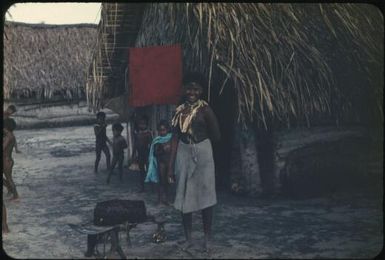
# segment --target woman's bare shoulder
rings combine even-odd
[[[212,107],[211,109],[210,105],[207,104],[207,105],[201,107],[200,110],[202,113],[207,114],[212,114],[213,112]]]

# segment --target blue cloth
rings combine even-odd
[[[152,182],[157,183],[159,182],[159,178],[157,170],[157,160],[154,155],[154,148],[156,144],[166,143],[166,142],[170,141],[171,137],[172,137],[172,133],[168,133],[167,135],[163,136],[159,136],[155,138],[154,139],[151,144],[150,149],[148,161],[148,169],[146,177],[145,182]]]

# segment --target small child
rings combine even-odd
[[[149,149],[153,138],[152,133],[148,128],[148,118],[144,115],[139,118],[137,122],[137,131],[134,132],[134,140],[133,157],[138,163],[140,174],[140,192],[144,192],[144,181],[146,176],[146,172],[148,168],[148,161]]]
[[[124,151],[127,147],[127,143],[125,139],[121,134],[124,128],[120,123],[114,123],[112,127],[113,137],[112,145],[113,155],[110,172],[107,179],[107,184],[109,184],[111,176],[113,174],[113,170],[115,167],[117,163],[118,165],[120,176],[120,180],[122,180],[123,169]]]
[[[168,206],[167,192],[168,194],[168,185],[167,176],[168,166],[170,158],[171,146],[171,139],[172,135],[170,132],[170,126],[166,120],[161,120],[158,124],[157,128],[159,135],[158,137],[154,138],[151,145],[149,155],[149,165],[147,174],[145,182],[153,182],[158,183],[158,204],[162,203]]]
[[[106,159],[107,169],[108,171],[110,168],[110,152],[108,147],[106,143],[107,141],[110,145],[112,143],[111,142],[107,136],[106,133],[106,129],[107,125],[105,121],[106,116],[104,112],[98,112],[96,115],[97,122],[94,127],[94,131],[96,138],[96,149],[95,147],[96,154],[96,158],[94,168],[94,172],[97,173],[98,169],[99,162],[101,157],[101,152],[103,151],[105,155]]]
[[[13,195],[14,200],[19,198],[14,182],[12,178],[12,173],[14,162],[12,156],[13,149],[16,141],[15,137],[13,132],[16,127],[16,122],[11,118],[6,118],[3,122],[3,174],[6,178],[3,178],[3,183],[7,188],[9,195]]]

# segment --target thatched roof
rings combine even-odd
[[[4,33],[3,37],[4,47],[4,99],[20,100],[21,99],[33,99],[50,101],[55,100],[62,100],[85,99],[85,91],[86,71],[91,60],[91,54],[94,47],[96,37],[97,29],[96,25],[90,24],[58,25],[34,24],[30,24],[11,22],[6,22],[4,26]]]
[[[374,6],[363,4],[280,4],[234,3],[154,3],[148,5],[144,13],[141,28],[136,43],[136,47],[181,43],[183,48],[184,70],[197,70],[203,72],[217,88],[212,88],[211,94],[219,95],[223,87],[231,87],[235,88],[238,107],[238,119],[243,122],[255,120],[260,123],[265,123],[267,117],[282,122],[301,120],[309,124],[312,118],[318,115],[326,115],[337,119],[345,114],[359,113],[363,110],[383,118],[382,108],[383,84],[383,18],[380,11]]]

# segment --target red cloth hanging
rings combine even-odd
[[[180,98],[181,93],[182,75],[182,51],[180,45],[173,45],[169,46],[162,46],[139,48],[129,48],[129,86],[130,90],[129,101],[129,106],[137,107],[155,104],[177,104]]]

